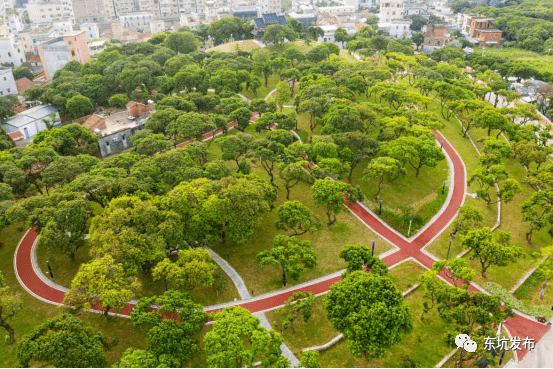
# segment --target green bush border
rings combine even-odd
[[[515,297],[508,291],[498,284],[493,282],[486,282],[486,289],[492,294],[499,297],[503,302],[510,305],[514,308],[524,313],[535,317],[544,316],[549,320],[553,316],[553,311],[547,306],[531,305],[524,302],[520,300]]]

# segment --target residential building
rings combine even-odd
[[[448,30],[448,26],[445,24],[426,24],[421,30],[424,36],[423,47],[423,51],[428,53],[445,46],[449,37]]]
[[[45,42],[39,45],[38,46],[40,56],[44,71],[48,80],[51,80],[56,71],[63,68],[69,61],[75,60],[83,64],[90,60],[90,55],[84,31],[79,31],[72,34],[64,35]]]
[[[482,19],[487,17],[485,17],[480,15],[472,14],[465,14],[459,13],[457,16],[457,26],[460,32],[465,35],[469,35],[470,31],[471,25],[472,20],[477,19]]]
[[[16,34],[23,30],[24,28],[23,24],[19,16],[14,14],[9,14],[11,15],[8,15],[4,18],[6,22],[5,23],[12,33]]]
[[[137,12],[140,10],[139,5],[139,0],[113,0],[115,11],[116,18],[117,17],[121,17],[119,16],[130,13]]]
[[[55,31],[60,35],[64,34],[68,34],[73,32],[73,29],[72,22],[68,21],[65,21],[60,20],[52,22],[52,26],[54,30]]]
[[[15,115],[5,120],[2,124],[7,133],[17,132],[18,131],[23,134],[26,140],[32,139],[37,133],[48,128],[42,120],[43,119],[50,119],[50,114],[54,113],[58,119],[56,121],[56,126],[60,124],[59,113],[55,107],[48,105],[39,105]]]
[[[311,13],[302,14],[294,12],[288,14],[289,17],[295,19],[299,21],[303,24],[304,29],[308,28],[310,26],[315,26],[317,21],[317,17],[315,14]]]
[[[345,6],[339,5],[341,6],[320,7],[317,8],[319,14],[341,14],[354,13],[358,10],[353,6]]]
[[[134,12],[136,13],[121,15],[119,16],[119,20],[121,27],[126,28],[130,28],[149,27],[150,22],[153,18],[152,13]]]
[[[153,36],[153,34],[161,33],[165,31],[165,23],[163,20],[159,19],[155,19],[151,21],[150,22],[150,32]]]
[[[130,101],[126,110],[113,113],[107,116],[95,114],[91,115],[84,121],[83,126],[99,137],[98,144],[100,152],[103,157],[117,153],[132,147],[131,138],[132,135],[143,128],[149,116],[151,108],[146,105]]]
[[[252,34],[257,37],[262,37],[264,30],[270,25],[287,25],[288,23],[285,16],[272,13],[270,14],[262,14],[262,16],[258,18],[253,19],[252,23],[254,27]]]
[[[68,20],[74,23],[73,10],[68,1],[56,1],[34,0],[29,0],[26,7],[30,20],[32,24],[42,24],[49,23],[55,20]]]
[[[18,95],[17,85],[16,85],[12,71],[12,68],[0,67],[0,96],[14,95]]]
[[[502,34],[502,31],[496,28],[495,27],[495,20],[492,18],[472,18],[469,33],[469,41],[472,43],[478,44],[478,46],[499,46]]]
[[[277,13],[277,14],[282,12],[282,7],[281,0],[258,0],[258,5],[259,17],[263,14]]]
[[[17,89],[18,94],[21,95],[29,88],[35,86],[32,81],[25,77],[23,77],[21,78],[15,81],[15,82]]]
[[[72,0],[72,7],[76,21],[80,23],[85,22],[108,21],[115,18],[115,9],[113,0]]]
[[[99,41],[95,41],[89,42],[89,51],[91,56],[94,56],[99,54],[104,51],[104,50],[106,47],[106,40],[97,40]]]
[[[17,41],[15,35],[10,32],[6,25],[0,26],[0,63],[10,64],[14,67],[18,67],[26,61],[25,50],[21,43]]]
[[[15,7],[15,0],[0,0],[0,18],[1,18],[5,19],[10,10],[14,9]]]
[[[84,23],[80,25],[80,29],[85,32],[85,36],[88,42],[89,41],[94,40],[100,38],[100,35],[98,25],[95,23]]]
[[[396,39],[409,38],[411,34],[410,26],[412,21],[409,19],[404,17],[404,4],[403,0],[381,0],[380,5],[379,22],[377,27],[388,32],[390,37]]]

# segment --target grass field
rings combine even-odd
[[[538,70],[540,73],[549,72],[549,73],[553,72],[553,56],[551,56],[540,54],[527,50],[512,47],[506,48],[499,48],[492,47],[484,49],[484,55],[492,56],[498,59],[521,61],[527,63]],[[474,52],[478,54],[482,54],[482,48],[474,48]]]
[[[221,52],[228,52],[226,53],[241,51],[248,52],[252,52],[252,51],[260,48],[260,46],[252,40],[244,40],[242,41],[235,41],[219,45],[212,48],[206,50],[206,52],[214,51]]]
[[[553,305],[553,283],[548,284],[544,291],[544,297],[541,301],[540,294],[541,290],[545,280],[539,276],[535,273],[534,273],[515,291],[514,296],[523,301],[530,304],[539,305]]]

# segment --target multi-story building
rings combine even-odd
[[[25,49],[21,44],[21,42],[16,41],[15,35],[10,32],[6,25],[0,26],[0,63],[10,64],[14,67],[18,67],[26,61],[25,53]]]
[[[16,95],[18,94],[17,86],[13,77],[12,68],[0,67],[0,96],[5,96],[13,94]]]
[[[469,41],[480,46],[499,46],[502,34],[501,30],[495,28],[495,20],[492,18],[472,18],[469,33]]]
[[[428,53],[433,51],[438,48],[444,47],[446,44],[449,36],[448,33],[448,26],[445,24],[428,24],[422,27],[422,31],[424,36],[423,47],[423,51]]]
[[[69,20],[74,24],[73,10],[69,0],[59,1],[31,0],[25,5],[26,7],[30,21],[34,24],[49,23],[55,20]]]
[[[150,32],[153,36],[153,34],[161,33],[165,31],[165,23],[163,20],[159,19],[155,19],[150,22]]]
[[[134,12],[136,13],[125,14],[119,16],[119,22],[123,28],[130,28],[149,27],[150,22],[153,18],[152,13]]]
[[[24,27],[21,21],[19,16],[14,14],[10,14],[5,17],[5,23],[11,32],[16,34],[23,30]]]
[[[84,31],[79,31],[52,39],[38,45],[39,54],[47,79],[51,80],[55,73],[57,71],[61,69],[70,61],[75,60],[83,64],[90,60],[90,54]]]
[[[281,0],[258,0],[258,4],[259,16],[263,14],[275,13],[280,14],[282,11],[282,5]]]
[[[74,14],[74,16],[77,22],[95,22],[99,20],[108,21],[114,19],[115,15],[115,11],[114,4],[113,0],[72,0],[72,7]]]
[[[5,19],[9,12],[11,10],[15,8],[15,0],[0,0],[0,18],[1,18]]]
[[[137,12],[140,10],[139,5],[139,0],[113,0],[116,16],[119,16],[130,13]]]
[[[95,39],[98,39],[100,36],[98,25],[95,23],[82,23],[80,26],[81,31],[85,31],[85,36],[88,42]]]
[[[411,34],[410,26],[412,21],[409,19],[404,18],[404,5],[403,0],[382,0],[380,3],[380,10],[378,27],[388,32],[391,38],[398,39],[409,38]]]
[[[52,26],[54,30],[55,31],[59,34],[65,34],[72,33],[73,31],[73,27],[71,22],[69,21],[65,21],[60,20],[52,22]]]

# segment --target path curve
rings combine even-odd
[[[407,260],[415,260],[428,270],[438,258],[426,251],[425,247],[441,234],[455,218],[459,207],[463,204],[466,193],[466,171],[461,158],[454,148],[438,131],[434,131],[438,141],[443,143],[443,150],[452,168],[450,194],[446,203],[435,217],[413,237],[407,239],[381,221],[377,216],[360,203],[347,204],[350,211],[361,221],[379,235],[393,245],[395,249],[381,256],[382,260],[391,268]],[[42,279],[38,274],[33,265],[33,245],[36,241],[37,235],[34,229],[29,229],[21,240],[14,255],[14,268],[19,282],[29,293],[45,302],[57,305],[62,305],[65,291]],[[297,291],[310,291],[317,295],[321,295],[328,292],[332,284],[341,280],[341,271],[321,278],[288,288],[244,300],[230,302],[223,304],[205,307],[206,311],[210,312],[217,311],[227,306],[237,305],[248,309],[253,313],[260,313],[276,309],[284,305],[287,299]],[[534,319],[518,312],[514,318],[506,319],[505,328],[514,336],[535,338],[536,342],[548,331],[549,326],[539,323]],[[130,303],[115,315],[128,316],[135,304]],[[472,282],[470,289],[474,291],[480,291],[487,292],[481,287]],[[518,359],[522,359],[528,350],[518,351]],[[104,311],[101,306],[92,308],[97,312]],[[205,139],[213,138],[214,133],[207,133]],[[441,275],[442,279],[451,282],[445,275]]]

